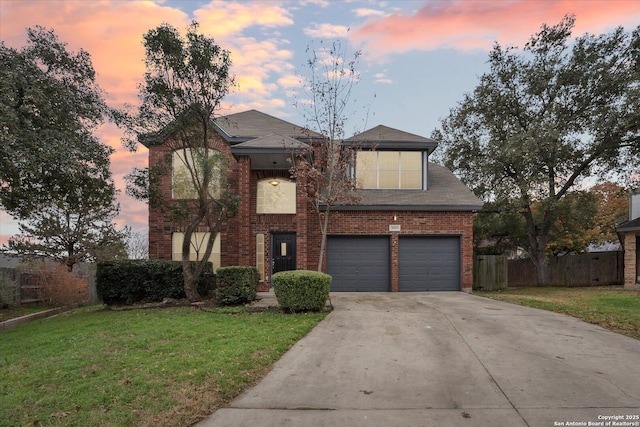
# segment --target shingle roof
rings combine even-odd
[[[347,139],[343,142],[345,146],[368,148],[370,147],[379,150],[404,150],[427,151],[430,153],[437,147],[438,141],[388,127],[381,125],[377,126]]]
[[[465,211],[482,209],[482,202],[451,172],[442,166],[429,162],[428,171],[428,190],[399,190],[395,189],[383,190],[361,190],[357,193],[361,198],[360,202],[354,205],[335,207],[335,209],[342,210],[426,210],[435,211],[456,210]]]
[[[321,138],[320,134],[298,126],[294,124],[255,110],[252,110],[220,117],[214,121],[222,133],[223,137],[232,142],[241,142],[256,138],[263,137],[273,134],[285,136],[290,138],[306,140],[313,138]]]
[[[378,125],[378,126],[348,138],[344,141],[351,142],[381,142],[385,141],[400,142],[430,142],[437,143],[437,141],[432,139],[409,133],[382,125]]]
[[[265,136],[250,140],[246,142],[240,143],[233,146],[233,150],[240,149],[279,149],[292,150],[309,148],[309,145],[296,139],[290,138],[291,137],[275,134],[270,134]]]
[[[633,231],[640,231],[640,217],[635,219],[621,224],[617,227],[616,226],[616,231],[620,232]]]

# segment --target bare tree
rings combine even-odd
[[[127,249],[128,255],[130,259],[148,259],[149,254],[148,247],[148,236],[146,233],[138,232],[131,232],[127,240]]]
[[[347,52],[341,41],[337,40],[327,46],[323,42],[318,50],[308,48],[309,58],[306,65],[310,74],[305,78],[304,85],[308,99],[295,104],[302,109],[308,127],[324,136],[323,140],[316,140],[309,150],[300,152],[290,171],[304,187],[307,196],[318,215],[322,236],[317,270],[322,270],[331,210],[338,205],[355,203],[360,199],[355,190],[355,178],[351,172],[355,159],[353,149],[344,147],[345,127],[347,123],[355,114],[352,97],[354,87],[359,83],[359,74],[357,68],[361,52],[356,50],[351,59],[347,61]]]

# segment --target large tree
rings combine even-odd
[[[343,146],[346,125],[354,115],[352,92],[359,81],[358,65],[361,52],[357,51],[349,59],[345,46],[338,40],[328,45],[322,43],[319,49],[308,49],[310,56],[306,64],[308,73],[303,84],[307,97],[295,105],[301,108],[309,128],[321,134],[324,138],[315,142],[310,150],[299,152],[295,162],[291,169],[292,174],[304,188],[307,197],[318,216],[321,233],[321,243],[317,269],[321,272],[323,263],[331,211],[335,206],[352,203],[360,199],[354,190],[356,186],[355,179],[349,172],[350,168],[354,164],[355,156],[352,149]]]
[[[559,24],[552,26],[543,25],[522,49],[495,45],[489,56],[489,71],[482,76],[476,89],[451,110],[434,135],[446,147],[445,164],[459,175],[484,200],[524,219],[526,239],[521,245],[530,255],[536,267],[538,283],[548,283],[548,264],[547,251],[550,234],[563,215],[571,215],[563,201],[588,177],[602,177],[614,172],[627,172],[637,166],[640,154],[640,26],[630,34],[619,28],[610,33],[597,36],[587,34],[570,40],[575,18],[567,16]]]
[[[57,260],[66,266],[71,271],[77,262],[96,262],[114,259],[127,259],[126,240],[129,233],[129,228],[117,229],[112,221],[119,211],[115,205],[105,205],[99,202],[94,204],[93,195],[85,194],[80,202],[67,198],[63,200],[52,200],[50,204],[33,213],[27,222],[20,222],[20,234],[11,237],[4,249],[8,253],[27,258],[44,258]]]
[[[100,90],[95,80],[95,74],[89,54],[82,50],[76,53],[68,51],[65,43],[59,41],[53,30],[37,27],[27,30],[28,39],[25,48],[17,50],[0,43],[0,147],[0,206],[19,219],[24,218],[43,205],[47,205],[51,199],[68,193],[77,186],[78,175],[90,169],[92,176],[109,180],[109,156],[112,150],[99,142],[93,133],[108,112]]]
[[[595,216],[594,220],[595,226],[593,233],[595,236],[595,244],[618,243],[618,236],[616,232],[616,227],[629,219],[629,194],[625,187],[610,181],[606,181],[595,185],[589,190],[594,196],[598,202],[598,211]]]
[[[100,249],[117,247],[125,231],[116,231],[112,223],[119,209],[115,201],[116,191],[111,175],[109,157],[113,149],[101,143],[93,133],[97,127],[110,112],[103,99],[103,94],[96,82],[90,55],[82,50],[76,53],[68,51],[65,43],[59,41],[53,30],[37,27],[27,30],[28,42],[24,48],[17,50],[0,43],[0,168],[0,206],[18,219],[22,233],[11,240],[5,250],[25,256],[46,256],[58,259],[71,268],[77,261],[93,259],[112,252],[115,257],[119,251],[104,251],[99,255]]]
[[[214,39],[199,33],[197,22],[192,22],[184,38],[172,25],[163,24],[147,32],[144,37],[146,73],[139,87],[140,105],[135,114],[119,117],[128,130],[125,144],[134,150],[140,140],[149,145],[161,143],[170,149],[164,161],[147,169],[135,170],[130,176],[130,194],[147,199],[151,207],[164,210],[175,224],[184,229],[181,257],[183,268],[185,293],[190,302],[202,299],[196,288],[198,279],[204,272],[220,227],[225,221],[236,213],[238,201],[227,182],[228,157],[211,147],[211,139],[214,134],[214,121],[222,100],[234,84],[234,79],[230,72],[230,53],[215,43]],[[208,229],[208,236],[200,247],[199,260],[192,263],[190,259],[195,233],[202,228]],[[180,194],[169,201],[157,190],[162,179],[170,179],[173,172],[173,196]]]

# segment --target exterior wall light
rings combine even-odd
[[[280,181],[276,178],[275,173],[275,166],[277,162],[274,161],[273,164],[273,176],[271,180],[269,180],[269,184],[275,187],[279,185]]]

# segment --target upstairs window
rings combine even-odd
[[[259,214],[296,214],[296,183],[282,178],[276,180],[272,179],[264,179],[257,182],[257,201],[256,212]]]
[[[422,167],[423,163],[422,156],[422,152],[406,151],[358,151],[356,157],[356,180],[359,187],[365,189],[421,189],[423,180]]]
[[[175,199],[194,199],[198,198],[197,188],[194,184],[194,179],[198,182],[203,182],[204,178],[208,174],[210,181],[209,190],[213,198],[218,196],[221,169],[218,165],[220,161],[219,157],[223,155],[218,151],[210,149],[198,155],[198,150],[188,148],[180,149],[174,151],[172,157],[172,197]]]

